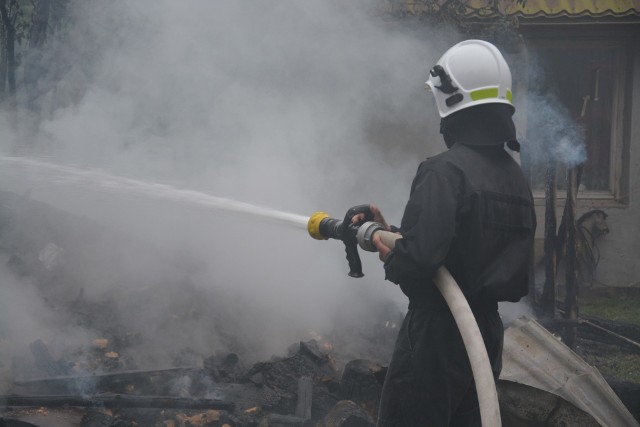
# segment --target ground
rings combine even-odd
[[[636,325],[640,330],[640,297],[626,295],[617,295],[586,297],[580,302],[580,312],[581,316],[603,319],[624,324]],[[619,351],[612,354],[587,354],[583,357],[591,364],[597,367],[604,374],[625,381],[640,383],[640,351],[635,353]],[[636,337],[628,337],[632,340]]]
[[[580,296],[580,312],[584,315],[594,316],[609,320],[635,324],[640,326],[640,296],[625,292],[625,293],[618,295],[613,294],[600,296],[596,295]]]
[[[601,325],[633,341],[633,343],[607,333],[598,335],[604,340],[596,339],[593,334],[602,331],[588,325],[580,327],[585,332],[580,334],[576,351],[586,362],[596,367],[612,386],[635,417],[640,420],[640,343],[640,309],[640,293],[633,290],[627,290],[619,292],[586,293],[579,298],[579,309],[580,317]]]

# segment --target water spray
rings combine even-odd
[[[501,420],[496,386],[485,345],[477,323],[466,298],[447,269],[443,266],[436,271],[433,281],[448,305],[460,332],[469,358],[475,382],[483,427],[501,427]],[[357,245],[366,251],[373,252],[377,251],[371,240],[376,233],[384,244],[393,250],[397,240],[403,238],[400,234],[384,230],[383,225],[372,221],[373,215],[368,205],[359,205],[348,210],[344,220],[332,219],[327,213],[318,211],[310,216],[307,226],[308,232],[312,238],[319,240],[336,239],[344,242],[350,270],[349,277],[363,277],[360,259],[357,250]],[[354,222],[352,218],[361,213],[364,219]]]
[[[170,185],[139,180],[110,174],[102,171],[52,163],[42,160],[24,157],[4,156],[0,155],[0,182],[4,182],[17,177],[20,184],[28,189],[32,186],[39,189],[54,187],[72,188],[124,196],[129,196],[163,200],[208,209],[231,212],[241,215],[249,216],[265,221],[275,222],[304,230],[308,217],[222,197],[217,197],[203,192],[178,188]]]
[[[368,205],[359,205],[348,210],[343,220],[333,219],[325,212],[316,212],[308,218],[303,216],[271,209],[229,199],[217,197],[201,192],[176,188],[165,184],[151,183],[112,175],[99,171],[54,164],[45,161],[20,157],[0,156],[0,178],[17,178],[24,184],[59,186],[152,198],[184,203],[205,208],[232,212],[303,229],[305,225],[310,236],[317,240],[336,239],[344,243],[350,269],[349,276],[358,278],[364,276],[357,246],[370,253],[377,250],[372,242],[373,235],[378,235],[386,246],[394,248],[397,239],[401,238],[400,234],[386,231],[382,225],[372,221],[374,216]],[[445,267],[440,267],[433,280],[449,306],[460,331],[468,353],[477,389],[483,426],[500,426],[500,416],[495,383],[482,337],[468,303],[455,281]]]

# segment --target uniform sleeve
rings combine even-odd
[[[419,171],[413,183],[409,201],[406,206],[401,225],[402,239],[397,240],[395,248],[388,256],[384,266],[386,279],[396,284],[419,283],[427,283],[433,276],[435,272],[445,261],[452,241],[455,236],[458,199],[460,192],[459,185],[455,184],[455,179],[437,171],[428,169],[423,171]]]

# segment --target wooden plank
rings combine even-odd
[[[0,407],[10,407],[14,406],[29,407],[60,407],[64,406],[83,407],[99,407],[136,408],[164,408],[187,409],[210,409],[231,411],[235,408],[233,403],[216,399],[202,399],[180,398],[165,396],[140,396],[116,394],[101,394],[90,396],[66,395],[55,395],[30,396],[8,395],[0,396]]]
[[[67,395],[86,392],[91,394],[103,391],[117,393],[124,393],[128,384],[144,385],[154,380],[167,380],[183,375],[195,374],[200,369],[192,367],[178,367],[174,368],[153,370],[141,370],[92,375],[64,376],[55,376],[48,378],[41,378],[26,380],[17,380],[13,382],[16,394],[26,395],[33,394]]]
[[[301,376],[298,381],[297,404],[296,408],[295,415],[306,420],[311,419],[312,396],[313,388],[313,383],[311,378],[307,376]]]
[[[300,417],[293,416],[289,415],[273,414],[269,414],[266,418],[268,421],[268,427],[304,427],[306,420]]]
[[[640,343],[632,340],[622,335],[616,333],[608,329],[591,322],[587,320],[581,320],[580,323],[588,325],[603,332],[629,344],[630,344],[637,349],[640,350]]]

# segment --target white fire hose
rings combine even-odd
[[[436,286],[441,293],[450,309],[461,334],[470,362],[476,386],[482,423],[482,427],[501,427],[501,420],[496,385],[486,349],[477,322],[465,297],[454,279],[445,267],[441,267],[437,270],[433,280]],[[396,233],[385,231],[380,224],[368,222],[362,225],[358,231],[357,239],[361,248],[368,251],[376,251],[371,241],[372,234],[378,234],[382,242],[387,246],[394,249],[396,240],[403,237]]]
[[[443,296],[453,316],[462,337],[470,362],[476,386],[482,423],[482,427],[501,427],[501,420],[496,385],[484,342],[475,318],[465,297],[449,272],[445,267],[440,267],[436,272],[433,281]],[[316,212],[309,219],[307,227],[311,237],[318,240],[325,240],[330,238],[343,240],[347,251],[347,258],[351,267],[350,277],[362,277],[360,261],[357,251],[358,244],[364,250],[372,252],[378,251],[372,243],[373,234],[378,234],[385,245],[391,248],[395,247],[396,240],[403,236],[385,230],[381,224],[374,222],[366,222],[357,226],[355,238],[357,245],[350,234],[354,230],[351,219],[357,214],[364,213],[369,209],[369,205],[360,205],[350,209],[345,217],[344,221],[334,219],[324,212]]]

